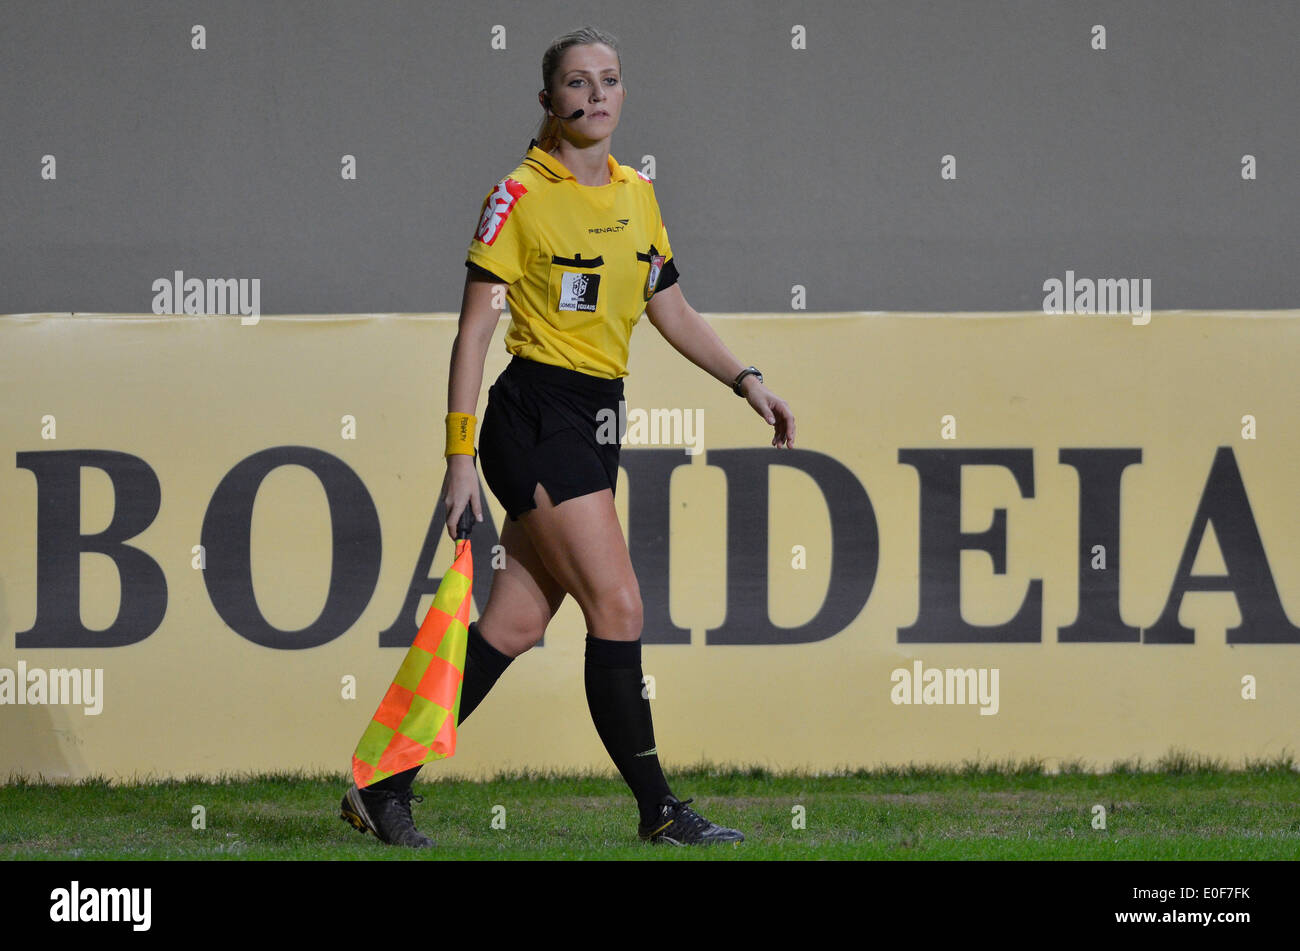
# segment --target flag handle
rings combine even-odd
[[[458,523],[457,527],[456,540],[469,539],[471,531],[475,522],[474,514],[471,507],[467,502]]]

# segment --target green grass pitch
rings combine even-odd
[[[1294,859],[1300,855],[1300,773],[1289,755],[1235,769],[1199,758],[1172,754],[1153,764],[1119,763],[1099,772],[1075,763],[1049,774],[1040,762],[974,763],[948,768],[917,766],[816,774],[703,765],[668,772],[672,790],[711,820],[743,830],[744,844],[692,849],[642,845],[636,838],[637,811],[623,781],[610,775],[501,774],[486,782],[437,780],[437,763],[426,768],[414,790],[426,798],[413,806],[417,826],[438,843],[435,850],[392,849],[338,819],[338,804],[348,781],[343,774],[241,776],[212,780],[112,783],[99,779],[65,784],[12,775],[0,788],[0,859],[284,860],[561,859],[587,860],[956,859],[1027,859],[1208,860]],[[1096,828],[1097,806],[1104,808],[1105,828]],[[204,828],[195,827],[200,806]]]

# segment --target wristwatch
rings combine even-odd
[[[755,375],[761,384],[763,381],[762,373],[756,367],[750,366],[741,371],[737,376],[733,384],[733,390],[738,396],[745,397],[740,387],[741,382],[748,376]]]

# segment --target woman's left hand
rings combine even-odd
[[[795,435],[795,418],[788,404],[755,378],[751,376],[742,383],[747,401],[764,420],[775,427],[772,445],[776,447],[793,448]]]

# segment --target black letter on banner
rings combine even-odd
[[[1080,486],[1078,553],[1079,560],[1078,573],[1079,606],[1076,622],[1058,629],[1058,642],[1137,642],[1141,640],[1140,628],[1125,624],[1119,611],[1121,478],[1126,467],[1141,462],[1142,453],[1140,449],[1060,449],[1058,458],[1061,463],[1075,467],[1078,473]],[[1106,570],[1092,569],[1092,548],[1097,545],[1105,547]]]
[[[1243,624],[1226,629],[1226,643],[1300,643],[1300,629],[1290,623],[1282,607],[1232,448],[1225,446],[1217,450],[1169,596],[1160,619],[1143,633],[1147,643],[1193,643],[1195,633],[1177,620],[1183,594],[1189,591],[1229,591],[1235,594]],[[1202,543],[1207,523],[1212,521],[1226,569],[1227,575],[1191,575],[1191,568]]]
[[[706,644],[786,644],[815,642],[835,636],[855,619],[869,598],[878,568],[878,529],[871,502],[864,487],[847,467],[828,455],[810,450],[727,449],[707,451],[707,462],[724,470],[727,483],[727,610],[723,626],[706,632]],[[787,465],[805,473],[819,486],[829,510],[832,536],[831,567],[827,595],[818,613],[808,622],[792,629],[773,626],[768,615],[768,548],[769,466]]]
[[[1007,623],[996,625],[971,625],[961,617],[960,556],[961,550],[981,550],[991,554],[994,574],[1006,574],[1006,509],[994,509],[991,527],[982,532],[961,532],[962,467],[969,465],[1001,466],[1011,470],[1023,498],[1034,498],[1032,449],[899,449],[899,462],[916,467],[920,478],[920,554],[918,619],[913,625],[897,629],[899,643],[984,642],[1041,642],[1041,579],[1030,579],[1026,596],[1017,614]]]
[[[32,627],[15,635],[16,648],[116,647],[136,643],[150,636],[162,622],[167,608],[167,587],[164,573],[156,561],[137,548],[124,543],[149,528],[160,508],[160,486],[157,476],[144,460],[129,454],[104,450],[70,450],[16,453],[17,467],[32,470],[37,482],[36,586],[38,611]],[[83,626],[80,609],[80,559],[83,552],[106,554],[116,565],[121,586],[119,613],[110,627],[99,632]],[[80,534],[82,467],[97,467],[107,474],[113,486],[114,509],[111,523],[95,536]]]
[[[690,644],[690,629],[673,625],[670,614],[670,548],[669,541],[671,476],[676,467],[690,464],[690,458],[680,449],[623,449],[620,461],[628,476],[628,537],[629,553],[641,591],[643,606],[643,627],[642,642],[648,644]]]
[[[404,601],[394,622],[379,635],[379,647],[410,648],[426,615],[418,613],[419,600],[425,595],[434,596],[443,578],[430,578],[429,574],[440,540],[445,537],[448,512],[444,499],[439,499],[432,521],[429,526]],[[474,584],[480,590],[484,590],[480,580],[494,577],[492,565],[493,549],[500,541],[489,507],[483,503],[484,522],[476,522],[471,532]],[[480,481],[480,498],[486,498]],[[490,591],[491,581],[486,588]]]
[[[344,633],[364,611],[378,578],[381,554],[380,530],[376,509],[363,483],[341,459],[313,447],[285,446],[263,450],[237,463],[218,484],[203,520],[200,540],[206,550],[206,568],[203,573],[209,596],[219,616],[238,634],[266,648],[301,649],[323,645]],[[320,481],[326,493],[332,527],[332,561],[329,587],[323,611],[313,623],[297,631],[284,631],[270,625],[260,613],[254,595],[251,572],[251,518],[256,495],[267,474],[284,465],[299,465],[311,471]]]

